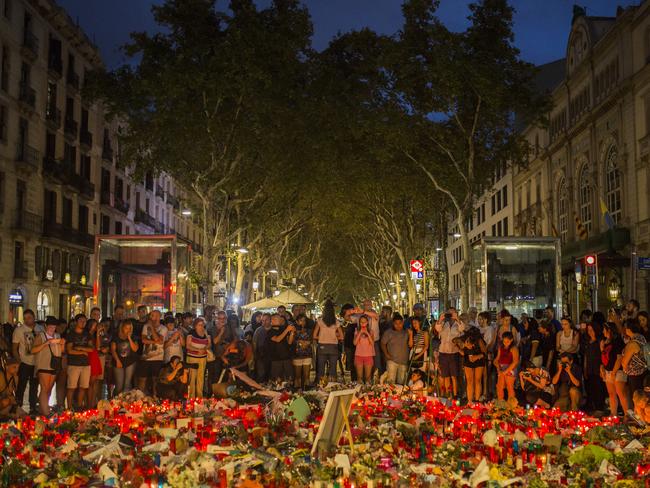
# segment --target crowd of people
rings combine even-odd
[[[30,309],[24,311],[21,325],[6,324],[0,338],[0,417],[14,417],[27,414],[22,408],[28,390],[29,414],[50,416],[52,402],[55,410],[95,408],[99,400],[136,388],[153,396],[170,400],[228,394],[236,381],[232,369],[248,375],[261,383],[282,381],[297,389],[313,388],[327,381],[400,384],[415,392],[434,394],[467,403],[497,400],[623,416],[629,414],[633,392],[644,389],[650,365],[648,314],[639,310],[638,302],[631,299],[623,310],[609,309],[607,317],[601,312],[584,311],[577,326],[567,316],[557,320],[551,306],[534,318],[523,314],[518,320],[505,309],[496,315],[471,309],[461,315],[453,307],[431,322],[421,304],[415,304],[411,315],[403,316],[384,305],[378,313],[369,299],[360,305],[344,304],[338,311],[329,299],[318,318],[311,317],[304,306],[280,307],[273,313],[255,313],[244,327],[235,313],[207,306],[204,315],[197,317],[190,313],[164,313],[139,306],[135,317],[127,317],[123,306],[116,306],[111,317],[102,317],[100,309],[92,309],[89,317],[78,313],[71,322],[50,317],[38,322]]]

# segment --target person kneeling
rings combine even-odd
[[[554,377],[552,382],[556,389],[558,396],[554,405],[564,411],[566,411],[569,405],[571,411],[578,410],[581,398],[582,372],[579,366],[575,364],[571,353],[563,352],[560,356],[560,360],[558,364],[558,370]]]
[[[185,397],[187,393],[188,371],[183,366],[180,356],[172,356],[167,364],[165,364],[159,373],[157,389],[157,394],[159,398],[173,401],[181,399]]]
[[[551,377],[549,371],[542,367],[536,367],[532,362],[528,361],[525,369],[520,372],[520,381],[525,397],[525,403],[529,405],[536,405],[545,408],[550,408],[553,403],[553,397],[554,389],[551,383]]]
[[[18,404],[16,397],[16,388],[18,380],[18,372],[20,361],[13,358],[9,358],[6,363],[4,368],[0,368],[0,420],[13,420],[27,416],[27,414]]]

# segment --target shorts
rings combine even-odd
[[[439,362],[439,368],[440,376],[444,378],[447,377],[460,377],[460,353],[444,353],[440,352],[438,360]]]
[[[163,366],[163,361],[151,361],[140,359],[136,366],[135,376],[140,378],[144,378],[157,377],[159,373]]]
[[[370,367],[374,366],[374,360],[375,356],[355,356],[354,359],[354,365],[357,367],[371,366]]]
[[[620,369],[616,372],[616,376],[612,375],[612,371],[605,371],[605,382],[611,383],[616,382],[621,382],[623,383],[627,382],[627,376],[624,372],[624,371]]]
[[[294,358],[292,361],[293,366],[311,366],[313,360],[309,357],[305,358]]]
[[[46,374],[55,376],[58,373],[54,370],[48,369],[39,369],[37,372],[37,374]]]
[[[90,377],[90,366],[79,366],[69,365],[67,371],[67,389],[75,389],[77,388],[86,389],[89,387]]]

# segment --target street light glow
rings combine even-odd
[[[461,236],[461,234],[457,232],[455,233],[453,233],[453,237],[456,238],[460,238]]]
[[[268,272],[272,274],[276,274],[279,272],[275,269],[272,269],[268,271]]]
[[[438,252],[441,252],[443,249],[444,248],[438,247],[437,246],[435,250]]]
[[[180,213],[184,216],[188,216],[192,215],[192,211],[189,209],[185,209]]]
[[[247,248],[243,247],[241,247],[237,249],[237,253],[238,252],[242,254],[247,254],[249,252]]]

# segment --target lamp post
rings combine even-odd
[[[582,288],[582,264],[580,260],[575,260],[575,269],[576,291],[576,324],[579,320],[580,298],[580,292]]]
[[[402,312],[404,315],[406,308],[405,299],[406,295],[406,291],[402,290],[400,293],[401,299],[401,304]]]

